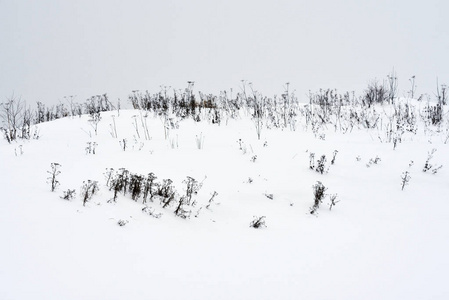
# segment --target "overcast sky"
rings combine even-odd
[[[51,103],[62,101],[64,96],[77,95],[77,101],[83,101],[93,94],[108,93],[113,101],[127,96],[130,91],[136,89],[158,92],[160,84],[185,89],[188,80],[195,81],[195,90],[213,93],[232,88],[237,92],[243,79],[253,82],[254,88],[269,95],[282,93],[287,81],[301,98],[307,91],[322,88],[336,88],[341,91],[350,90],[361,92],[368,82],[375,78],[382,80],[394,67],[399,78],[401,94],[405,94],[409,87],[408,79],[415,74],[419,93],[435,93],[437,75],[441,83],[449,83],[449,2],[441,0],[414,1],[368,0],[286,1],[246,0],[208,1],[204,0],[126,1],[78,1],[42,0],[36,1],[0,0],[0,101],[12,95],[20,96],[29,103],[40,101]]]

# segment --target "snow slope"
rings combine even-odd
[[[133,124],[140,114],[136,109],[103,113],[96,136],[87,116],[61,119],[39,125],[40,139],[9,144],[0,140],[1,195],[0,206],[0,299],[400,299],[448,299],[447,270],[449,263],[449,164],[448,147],[441,135],[420,131],[416,134],[407,133],[394,151],[392,143],[380,143],[376,131],[360,128],[344,134],[329,128],[323,129],[324,141],[300,125],[297,130],[264,129],[259,141],[250,117],[214,124],[184,120],[165,138],[162,119],[151,115],[147,117],[150,140],[144,138],[143,129],[138,122],[139,138]],[[113,194],[106,185],[105,172],[107,168],[126,168],[132,172],[145,175],[153,171],[159,180],[170,178],[181,195],[184,191],[183,181],[188,175],[203,183],[190,219],[175,217],[173,207],[163,209],[158,201],[147,204],[163,216],[159,220],[142,212],[142,201],[134,202],[129,195],[120,195],[116,203],[108,203]],[[338,194],[336,206],[329,210],[329,198],[325,199],[316,216],[309,213],[313,200],[312,186],[319,180],[328,188],[327,194]],[[100,190],[85,207],[80,198],[80,188],[87,179],[99,181]],[[324,153],[328,159],[329,172],[323,175],[309,169],[310,152],[318,158]],[[46,180],[52,162],[61,163],[60,186],[53,194]],[[422,171],[428,152],[437,148],[432,162],[443,165],[436,175]],[[248,227],[254,216],[266,216],[266,228],[256,229]],[[70,201],[59,198],[66,189],[76,189],[76,198]],[[407,170],[411,176],[410,183],[401,191],[401,174]],[[87,142],[97,142],[95,154],[86,154]],[[215,190],[218,194],[209,209],[205,207]],[[114,138],[110,132],[114,117],[118,136]],[[334,165],[329,164],[334,149],[338,151]],[[377,165],[369,161],[377,157],[381,158]],[[128,221],[125,226],[118,226],[118,220]],[[123,139],[127,140],[127,149],[123,151]],[[202,146],[199,150],[197,143],[202,137]]]

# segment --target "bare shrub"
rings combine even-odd
[[[314,185],[313,184],[314,203],[312,207],[310,209],[310,214],[316,214],[319,207],[323,200],[325,196],[325,192],[327,189],[320,181],[316,181],[318,182]]]
[[[259,217],[255,216],[254,215],[254,219],[250,222],[250,227],[258,229],[267,227],[265,221],[266,217],[264,216]]]
[[[86,181],[88,182],[84,181],[82,186],[81,189],[81,195],[83,202],[83,206],[85,206],[87,202],[91,200],[94,194],[95,195],[98,191],[99,189],[97,181],[89,180]]]
[[[51,170],[46,172],[51,175],[46,179],[49,181],[47,181],[51,186],[51,191],[54,192],[58,185],[59,186],[60,184],[58,180],[57,181],[57,176],[62,172],[59,170],[61,166],[59,163],[51,163]]]

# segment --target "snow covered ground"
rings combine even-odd
[[[264,128],[258,141],[254,124],[250,117],[228,120],[218,125],[206,121],[180,120],[178,129],[171,129],[166,139],[162,118],[151,116],[146,117],[150,139],[145,139],[138,109],[102,113],[96,136],[87,115],[38,124],[40,139],[12,142],[0,141],[1,194],[0,207],[0,299],[405,299],[448,299],[449,235],[449,149],[443,133],[424,131],[421,124],[417,133],[405,133],[395,150],[392,143],[382,143],[377,130],[358,128],[344,134],[330,126],[321,128],[320,138],[300,122],[296,131]],[[187,220],[174,215],[174,206],[163,209],[158,201],[143,203],[121,193],[115,203],[110,201],[114,195],[106,185],[105,171],[125,168],[131,172],[144,175],[153,172],[158,180],[171,179],[179,195],[185,193],[184,181],[188,175],[202,183],[190,216]],[[98,180],[99,192],[83,207],[81,187],[86,180]],[[309,214],[314,202],[313,187],[319,181],[325,185],[327,195],[316,214]],[[51,163],[60,163],[59,187],[52,193],[47,182]],[[328,173],[321,174],[309,168],[310,153],[315,153],[315,161],[326,154]],[[435,174],[422,171],[429,153],[436,148],[431,163],[444,166]],[[251,220],[265,215],[266,228],[256,229],[249,226]],[[76,189],[76,197],[69,201],[60,198],[67,189]],[[155,218],[141,211],[146,205],[163,216]],[[402,191],[402,176],[407,170],[412,178]],[[336,193],[338,203],[329,211],[329,197]],[[95,154],[86,153],[87,142],[96,143]],[[330,164],[334,150],[338,151],[334,165]],[[208,208],[209,200],[214,192],[218,193]],[[117,138],[111,131],[115,119]],[[118,226],[118,220],[125,221],[125,226]],[[128,146],[123,150],[124,138]]]

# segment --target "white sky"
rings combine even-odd
[[[231,88],[238,91],[243,78],[254,83],[254,88],[268,95],[280,94],[287,81],[301,98],[309,89],[332,88],[361,91],[372,78],[384,79],[394,66],[400,81],[400,92],[404,95],[409,88],[408,78],[415,74],[419,93],[435,93],[437,75],[441,83],[449,83],[449,2],[436,0],[420,1],[353,0],[297,1],[238,0],[216,1],[197,0],[145,1],[70,1],[44,0],[36,1],[0,0],[0,101],[4,100],[13,93],[31,103],[38,101],[54,103],[69,95],[77,95],[77,101],[83,101],[93,94],[108,93],[114,102],[119,96],[123,101],[130,91],[136,89],[157,92],[161,84],[179,89],[186,87],[188,79],[195,81],[195,90],[214,93]]]

